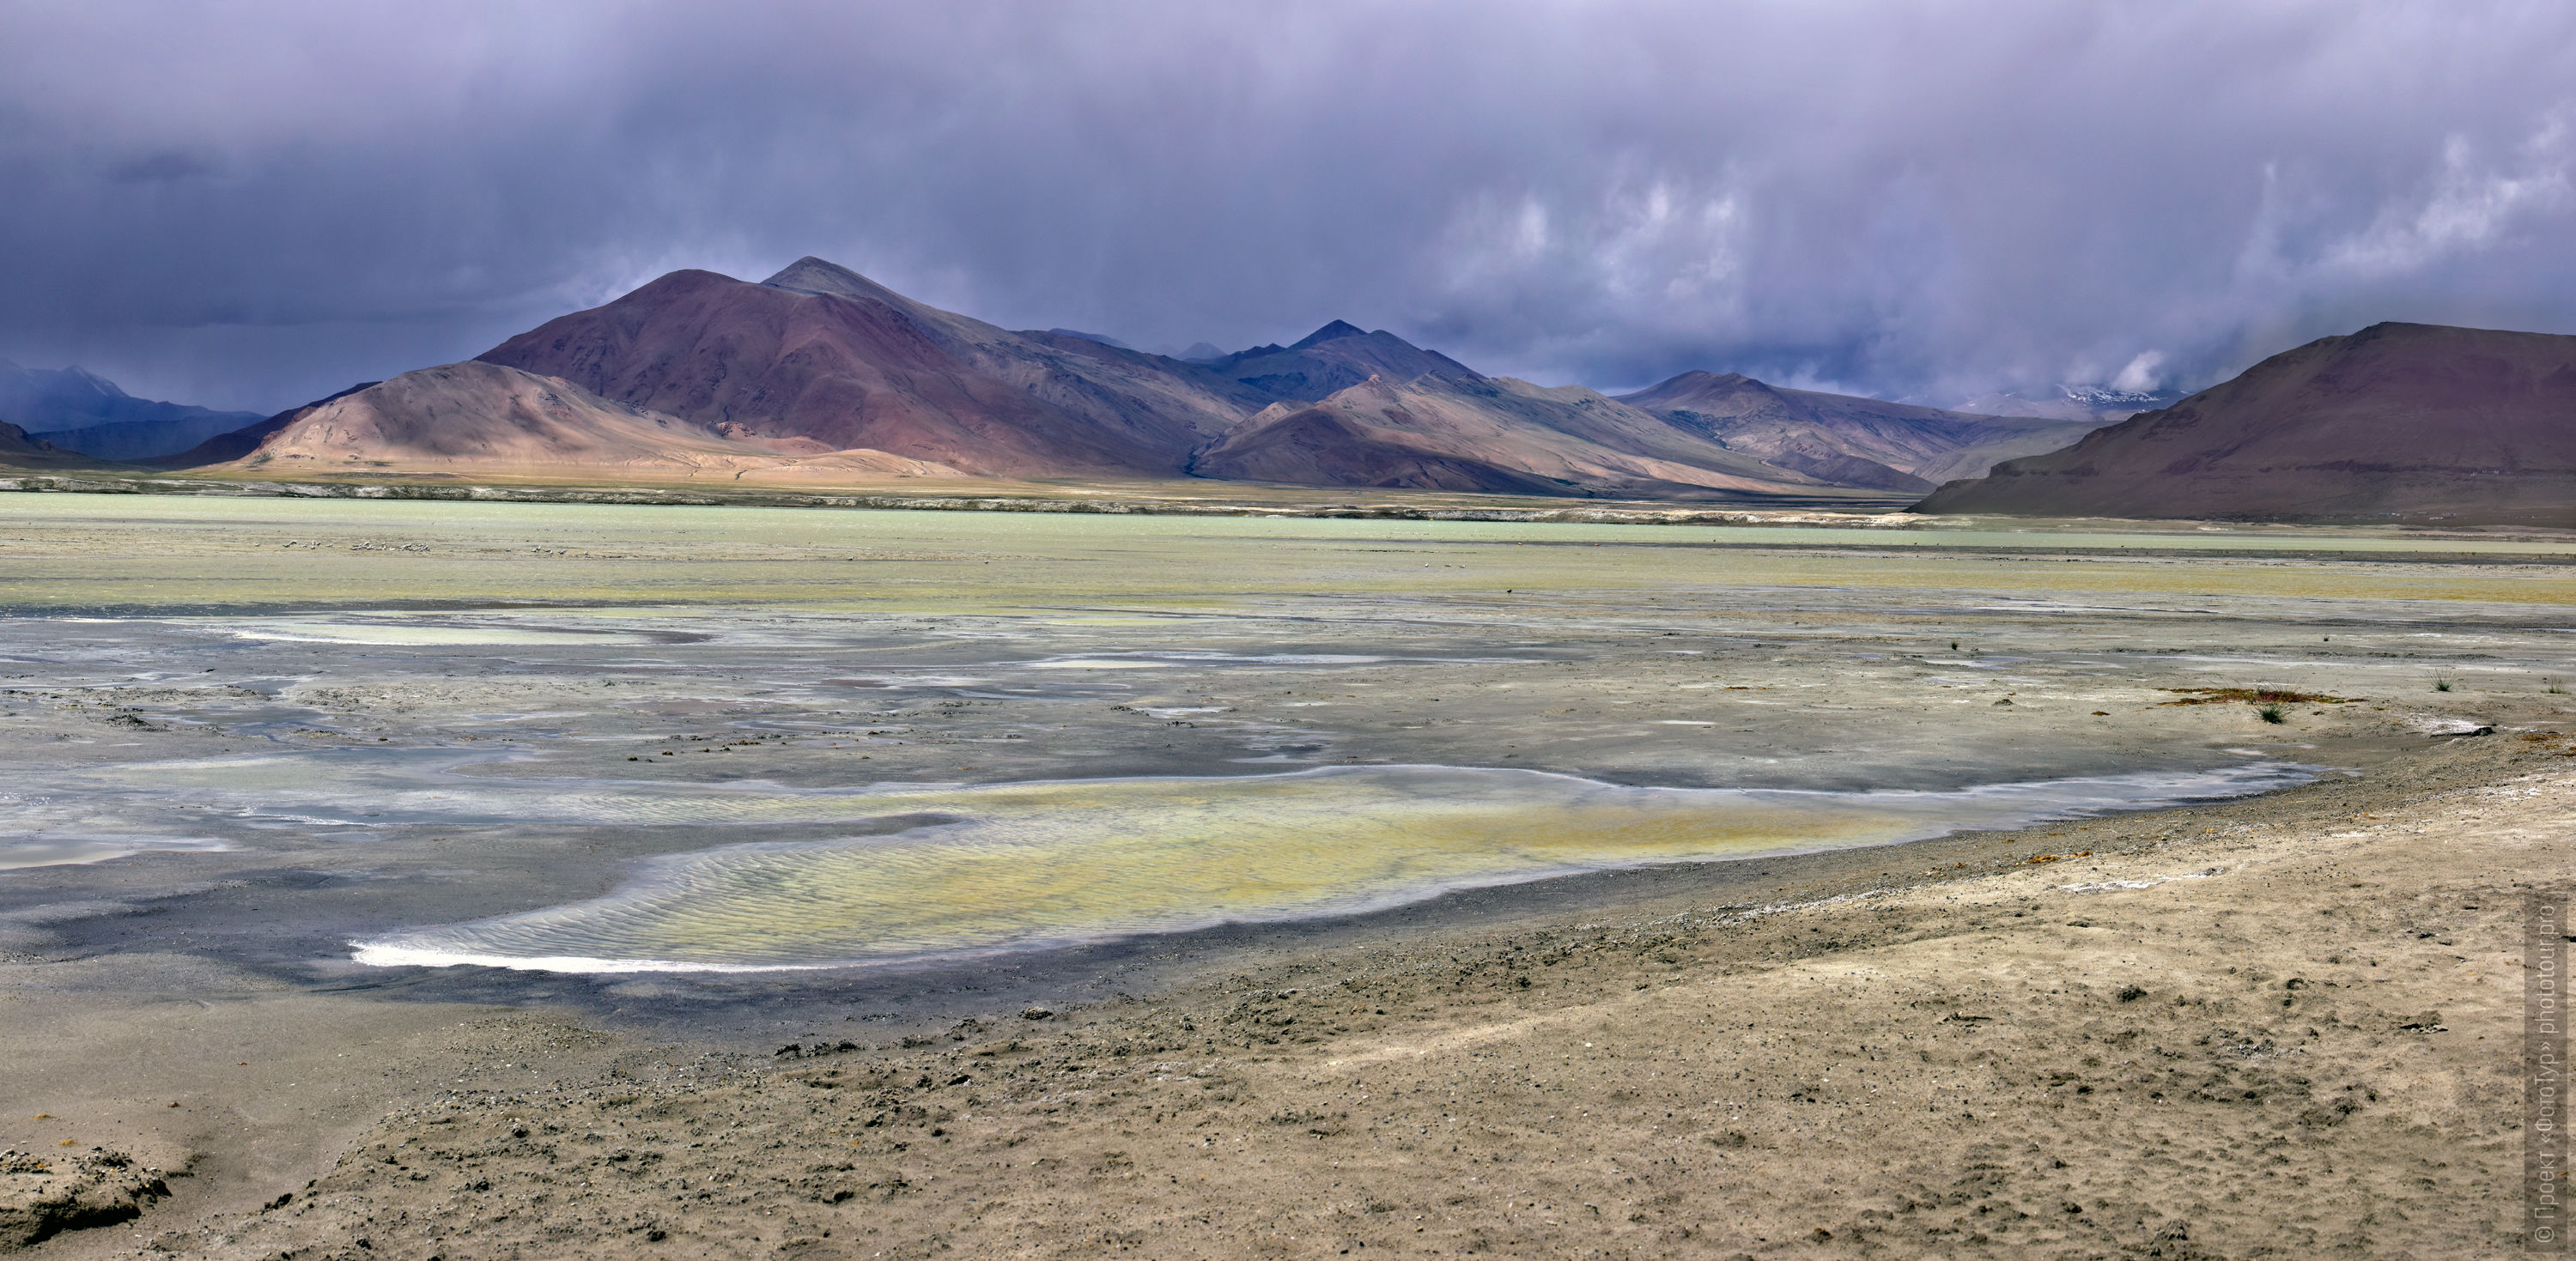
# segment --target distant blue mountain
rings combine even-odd
[[[2139,391],[2101,387],[2068,385],[2060,387],[2066,397],[2080,405],[2103,411],[2126,410],[2133,412],[2162,409],[2182,400],[2188,393],[2177,389],[2163,389]]]
[[[2109,425],[2138,413],[2168,407],[2186,397],[2186,392],[2178,389],[2126,391],[2103,386],[2063,384],[2054,388],[2028,393],[2009,391],[1987,394],[1956,405],[1951,410],[1978,414],[2031,416],[2070,420],[2088,420],[2098,425]]]
[[[107,460],[139,460],[185,451],[208,439],[261,421],[261,415],[134,398],[110,381],[77,367],[56,370],[24,368],[0,359],[0,420],[56,447]]]

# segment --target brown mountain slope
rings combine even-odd
[[[872,448],[973,472],[1026,475],[1176,473],[1192,449],[1238,422],[1260,402],[1240,388],[1184,364],[1060,335],[1025,336],[914,302],[844,269],[809,257],[757,285],[702,271],[673,272],[603,307],[568,315],[502,344],[480,359],[568,380],[616,402],[759,436],[814,439],[834,449]]]
[[[253,424],[210,438],[186,451],[140,462],[150,466],[175,469],[200,467],[228,463],[251,454],[272,435],[316,408],[381,383],[372,381],[362,383],[315,401],[271,416]]]
[[[2388,323],[2324,339],[2265,360],[2229,382],[2092,434],[2066,450],[2001,463],[1982,481],[1949,483],[1916,507],[1923,512],[2297,520],[2407,520],[2576,525],[2576,337]]]
[[[653,479],[702,477],[804,480],[835,474],[954,476],[954,470],[865,449],[810,455],[728,437],[683,420],[614,404],[568,382],[476,360],[404,374],[283,415],[254,428],[274,427],[254,450],[225,469],[266,474],[459,471],[505,474],[611,474]]]
[[[1318,401],[1375,377],[1405,382],[1428,374],[1462,380],[1481,380],[1480,374],[1437,352],[1423,350],[1384,330],[1370,332],[1336,319],[1290,347],[1267,345],[1225,356],[1204,365],[1208,371],[1260,392],[1266,401]]]
[[[1507,378],[1454,379],[1428,375],[1405,383],[1377,377],[1311,406],[1276,405],[1201,454],[1192,469],[1200,476],[1314,485],[1361,486],[1562,495],[1707,499],[1864,497],[1724,448],[1651,415],[1580,387],[1543,388]]]
[[[2091,423],[2042,418],[1977,415],[1851,396],[1774,387],[1740,374],[1684,373],[1649,389],[1617,398],[1723,443],[1728,448],[1829,481],[1899,491],[1926,491],[1951,478],[1976,476],[1998,460],[2047,451],[2077,439],[2094,427]]]
[[[801,293],[885,304],[931,332],[976,369],[1024,389],[1047,404],[1140,442],[1157,442],[1178,431],[1190,434],[1193,442],[1224,432],[1272,398],[1197,366],[1068,331],[1012,331],[914,301],[839,265],[806,256],[762,284]]]

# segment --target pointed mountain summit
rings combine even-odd
[[[1206,369],[1259,391],[1274,401],[1316,402],[1375,377],[1401,382],[1431,375],[1461,380],[1481,380],[1481,375],[1439,352],[1424,350],[1385,330],[1366,331],[1337,318],[1291,346],[1265,345],[1205,363]]]
[[[1741,374],[1691,371],[1621,399],[1736,450],[1831,482],[1903,492],[1922,492],[1953,478],[1975,475],[2000,460],[2049,450],[2080,437],[2092,427],[2082,421],[1968,414],[1852,396],[1775,387]]]
[[[813,256],[804,256],[761,282],[765,286],[818,296],[829,295],[868,299],[909,306],[910,300],[852,270]]]
[[[920,303],[836,264],[807,256],[758,284],[699,270],[670,273],[604,306],[559,318],[488,351],[482,360],[567,380],[620,404],[772,439],[809,438],[833,449],[871,448],[972,473],[1016,476],[1173,475],[1193,449],[1236,424],[1266,399],[1191,365],[1047,332],[1017,333]]]
[[[1343,320],[1335,319],[1293,345],[1290,349],[1299,350],[1309,349],[1322,343],[1349,337],[1362,337],[1368,335],[1366,331]]]
[[[2314,521],[2440,521],[2467,524],[2576,525],[2576,336],[2384,322],[2345,336],[2328,337],[2266,359],[2233,379],[2163,408],[2093,432],[2069,448],[1999,464],[1982,480],[1947,484],[1915,508],[1921,512]]]

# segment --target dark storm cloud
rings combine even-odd
[[[21,0],[0,12],[0,354],[37,365],[79,360],[139,389],[220,405],[279,406],[363,378],[474,354],[518,329],[684,265],[758,277],[806,252],[835,259],[927,300],[1014,327],[1080,326],[1150,346],[1288,339],[1334,316],[1406,333],[1490,370],[1622,386],[1701,366],[1936,400],[2062,381],[2199,384],[2298,340],[2390,317],[2576,333],[2576,10],[2556,3],[2441,3],[1389,4],[150,4]]]

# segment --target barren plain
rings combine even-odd
[[[40,1256],[387,1257],[1100,1255],[2489,1255],[2519,1247],[2519,896],[2568,872],[2571,540],[2535,534],[2209,528],[1850,529],[1188,518],[23,494],[0,497],[0,1056],[0,1244]],[[929,844],[1047,878],[942,886],[923,864],[848,868]],[[1213,835],[1262,837],[1260,880],[1207,880],[1188,861]]]

